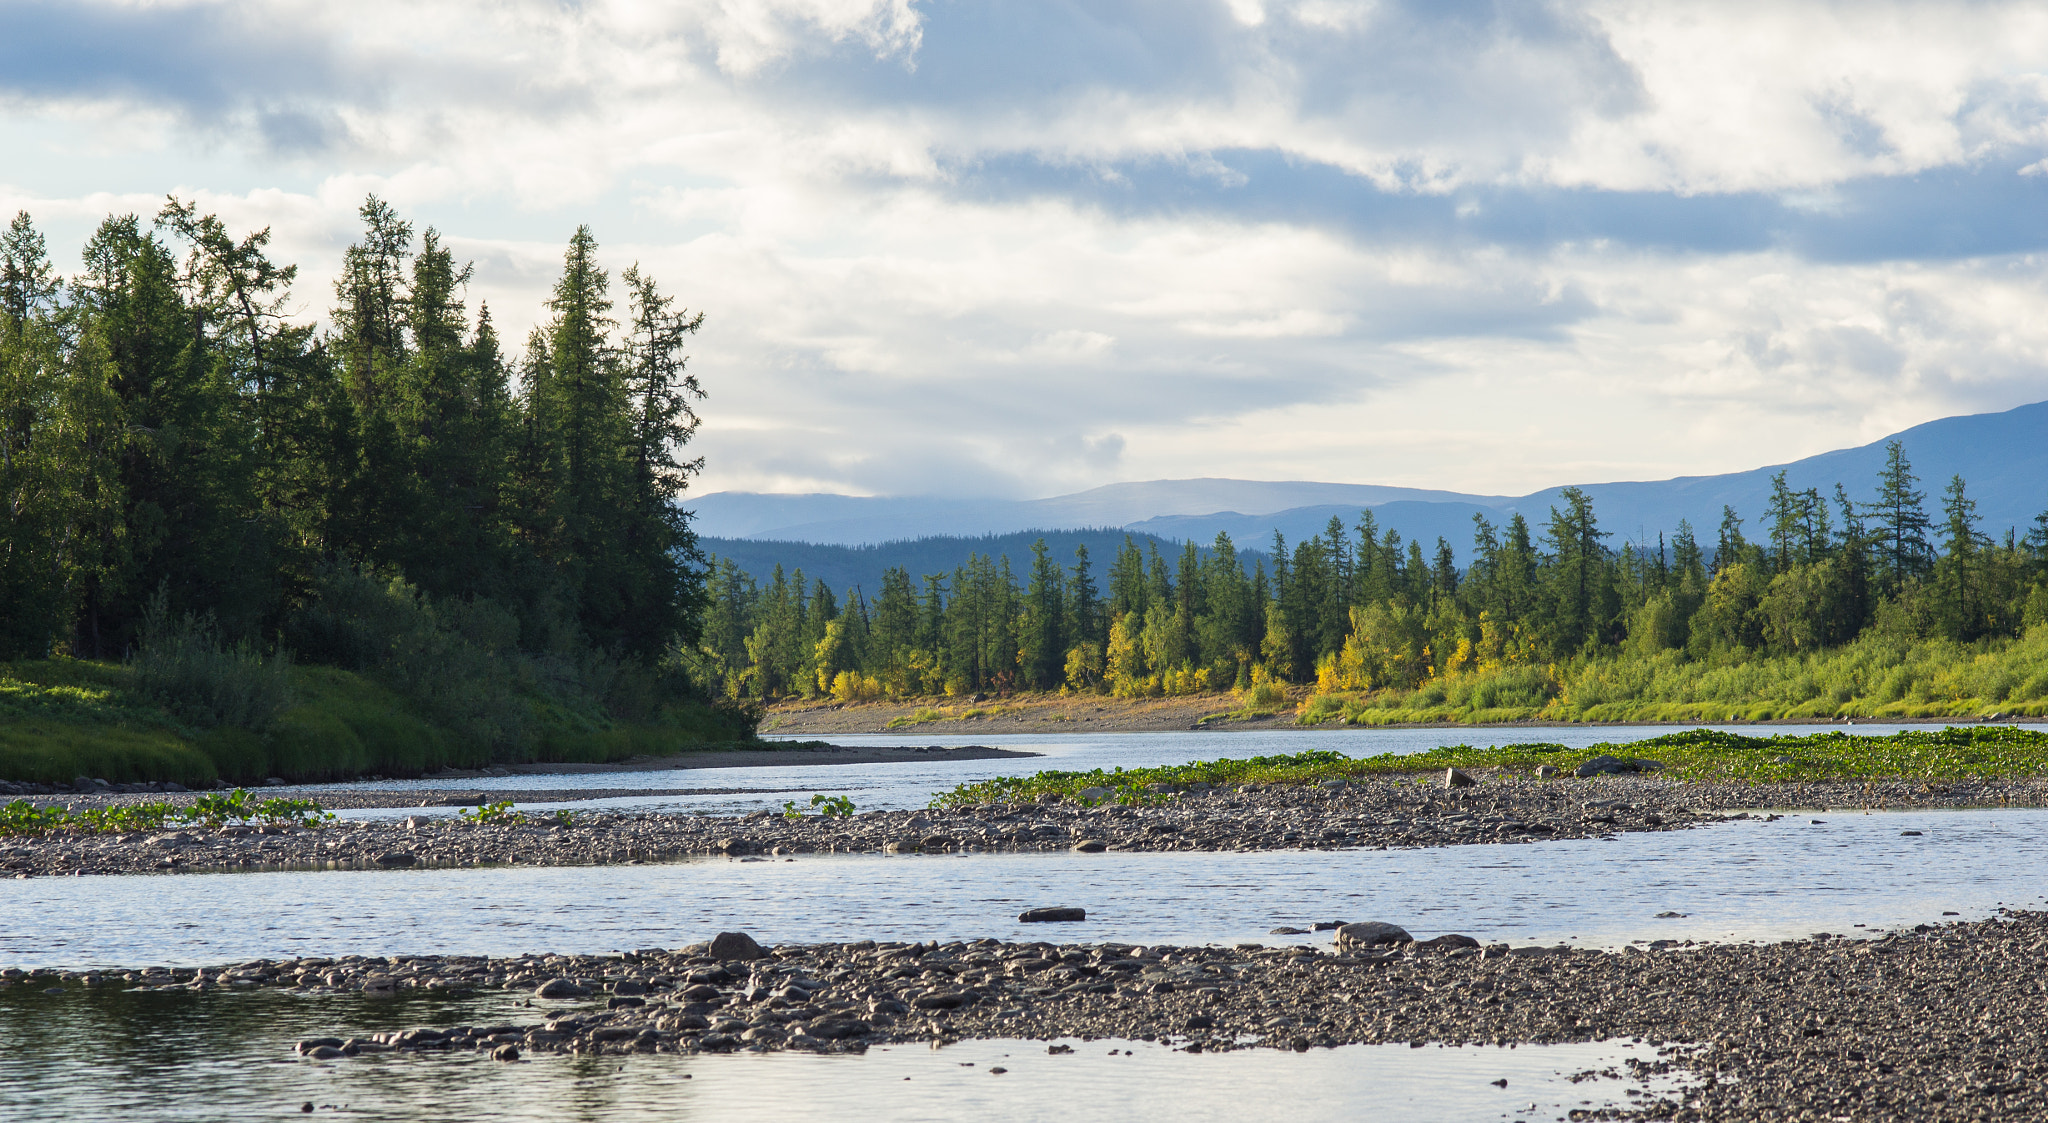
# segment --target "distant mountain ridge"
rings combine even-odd
[[[704,553],[729,560],[764,585],[771,580],[774,567],[781,566],[788,577],[801,570],[807,584],[822,579],[837,597],[856,589],[870,599],[879,593],[883,571],[899,565],[909,572],[920,593],[925,574],[949,575],[972,554],[1007,560],[1020,584],[1028,580],[1032,544],[1042,538],[1053,561],[1071,571],[1079,545],[1089,549],[1092,577],[1098,589],[1106,589],[1108,570],[1125,540],[1162,551],[1169,565],[1178,565],[1180,545],[1119,527],[1070,530],[1030,531],[988,536],[942,536],[858,546],[752,539],[701,538]],[[1256,548],[1237,551],[1248,572],[1267,558]]]
[[[1292,542],[1321,530],[1333,516],[1353,525],[1362,509],[1372,508],[1381,526],[1430,545],[1441,535],[1466,558],[1475,512],[1499,524],[1518,511],[1540,530],[1563,487],[1513,497],[1361,484],[1220,479],[1122,482],[1067,495],[1024,501],[721,492],[695,499],[698,533],[709,537],[866,546],[936,536],[1010,535],[1029,531],[1119,527],[1165,539],[1207,542],[1225,530],[1241,548],[1267,549],[1276,529]],[[1958,416],[1931,421],[1866,445],[1736,473],[1664,480],[1584,484],[1601,526],[1619,542],[1668,538],[1683,518],[1710,544],[1726,504],[1746,520],[1746,532],[1757,537],[1775,473],[1784,470],[1793,489],[1817,488],[1827,496],[1839,481],[1857,502],[1871,499],[1888,440],[1900,440],[1938,521],[1941,492],[1953,475],[1964,476],[1986,533],[1999,537],[2010,527],[2022,531],[2048,506],[2048,401],[1996,413]]]

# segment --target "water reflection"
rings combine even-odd
[[[310,1102],[314,1115],[430,1123],[461,1120],[544,1121],[735,1120],[744,1119],[1061,1121],[1171,1120],[1175,1123],[1250,1119],[1479,1121],[1505,1117],[1560,1119],[1570,1110],[1623,1103],[1625,1087],[1660,1095],[1672,1084],[1566,1078],[1655,1053],[1632,1043],[1410,1050],[1407,1046],[1354,1046],[1296,1054],[1263,1050],[1190,1056],[1157,1044],[1072,1041],[1073,1055],[1048,1055],[1044,1041],[970,1041],[939,1050],[914,1045],[871,1050],[866,1056],[754,1055],[715,1056],[547,1057],[506,1065],[474,1054],[366,1056],[333,1063],[298,1060],[290,1048],[299,1037],[373,1032],[413,1025],[483,1024],[533,1012],[482,1001],[295,999],[273,994],[78,994],[56,997],[7,988],[0,1001],[0,1119],[226,1121],[296,1119]]]

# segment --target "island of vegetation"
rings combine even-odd
[[[888,570],[878,590],[835,592],[795,570],[758,581],[729,559],[714,559],[703,638],[687,655],[697,677],[725,698],[783,708],[894,702],[893,727],[1039,711],[1049,721],[1077,720],[1070,700],[1208,698],[1213,718],[1291,714],[1301,724],[1573,722],[1983,717],[2048,714],[2048,512],[2021,534],[1986,535],[1961,476],[1947,482],[1935,519],[1904,451],[1896,442],[1866,498],[1791,489],[1780,472],[1756,540],[1731,508],[1708,543],[1682,522],[1671,541],[1611,543],[1585,493],[1568,487],[1539,530],[1517,513],[1503,527],[1475,515],[1471,564],[1460,568],[1450,543],[1405,542],[1365,510],[1352,528],[1333,518],[1325,534],[1289,546],[1278,536],[1250,568],[1226,534],[1206,549],[1184,543],[1176,563],[1127,539],[1100,583],[1084,545],[1065,566],[1038,543],[1019,574],[1008,557],[972,556],[949,574]]]
[[[270,260],[268,230],[236,238],[215,218],[173,198],[152,221],[110,216],[84,246],[82,274],[60,278],[27,214],[16,217],[0,239],[0,660],[0,780],[69,784],[76,777],[195,786],[272,778],[321,779],[533,760],[598,761],[752,738],[755,714],[697,690],[681,653],[695,650],[704,602],[703,563],[679,499],[698,463],[680,457],[698,422],[683,347],[701,323],[636,268],[625,270],[618,302],[587,227],[572,237],[544,319],[516,358],[505,354],[486,306],[469,312],[462,295],[471,275],[431,228],[420,233],[375,197],[362,206],[363,235],[346,253],[326,331],[289,319],[296,268]]]

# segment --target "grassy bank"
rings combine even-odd
[[[1678,651],[1607,655],[1564,664],[1508,666],[1438,678],[1412,690],[1314,694],[1299,707],[1302,724],[1386,725],[1447,722],[1477,724],[1532,720],[1582,722],[1710,722],[1855,718],[1888,719],[2048,715],[2048,624],[2017,638],[1989,639],[1969,644],[1938,640],[1907,640],[1869,635],[1846,646],[1810,654],[1771,656],[1740,653],[1696,661]]]
[[[1331,750],[1126,770],[1048,771],[1025,777],[1004,777],[958,787],[934,800],[936,806],[1032,801],[1047,793],[1072,798],[1086,788],[1107,788],[1119,802],[1142,802],[1158,795],[1151,786],[1273,784],[1305,784],[1330,780],[1417,774],[1447,769],[1501,769],[1533,775],[1543,764],[1553,765],[1566,773],[1599,754],[1654,760],[1664,766],[1658,774],[1686,780],[1739,783],[1904,780],[1930,782],[2048,775],[2048,732],[2005,726],[1976,726],[1904,731],[1890,736],[1867,736],[1833,731],[1809,735],[1757,737],[1703,729],[1686,730],[1624,745],[1602,744],[1575,750],[1555,743],[1482,747],[1450,745],[1426,753],[1352,758]]]
[[[668,707],[659,722],[638,724],[607,721],[528,697],[511,703],[529,707],[540,734],[518,761],[495,757],[485,744],[461,730],[433,722],[406,698],[362,675],[327,667],[289,667],[290,703],[261,731],[229,725],[196,730],[145,698],[130,666],[59,658],[0,664],[0,780],[65,784],[82,775],[118,783],[165,780],[199,788],[219,782],[256,783],[273,776],[295,781],[331,780],[374,774],[406,776],[443,768],[532,761],[595,763],[752,741],[744,719],[704,706]]]

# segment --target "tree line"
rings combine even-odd
[[[516,355],[504,348],[487,306],[465,303],[472,266],[458,262],[436,229],[417,230],[374,196],[361,207],[362,234],[344,253],[326,328],[292,318],[296,267],[271,259],[268,229],[237,237],[219,219],[173,197],[153,219],[110,215],[84,244],[82,273],[61,277],[28,214],[17,215],[0,240],[0,658],[123,659],[174,621],[233,649],[291,652],[301,660],[375,669],[422,645],[488,662],[519,662],[517,689],[601,697],[636,675],[644,695],[679,648],[695,646],[703,607],[702,560],[679,500],[699,463],[680,455],[698,423],[692,404],[703,395],[683,350],[701,324],[635,266],[614,278],[597,262],[597,243],[586,226],[570,239],[542,321]],[[450,659],[413,652],[413,663],[446,666]]]
[[[1441,537],[1432,550],[1380,526],[1369,509],[1350,527],[1334,517],[1324,533],[1289,546],[1280,534],[1248,572],[1227,533],[1205,551],[1187,542],[1174,560],[1127,539],[1100,581],[1085,546],[1064,566],[1038,542],[1020,574],[1008,559],[975,554],[948,575],[888,570],[879,589],[835,591],[778,565],[763,584],[728,559],[713,559],[702,641],[691,655],[698,677],[733,699],[832,696],[842,700],[1063,689],[1136,697],[1307,683],[1324,692],[1409,688],[1443,677],[1620,652],[1706,660],[1810,652],[1851,642],[1868,631],[1966,641],[2010,635],[2048,620],[2048,512],[2023,536],[1987,537],[1960,475],[1947,483],[1934,518],[1902,447],[1893,441],[1869,500],[1852,500],[1845,488],[1794,490],[1781,471],[1756,526],[1729,507],[1708,542],[1683,520],[1669,541],[1612,544],[1584,491],[1567,487],[1540,527],[1515,513],[1502,525],[1475,514],[1470,565]]]

